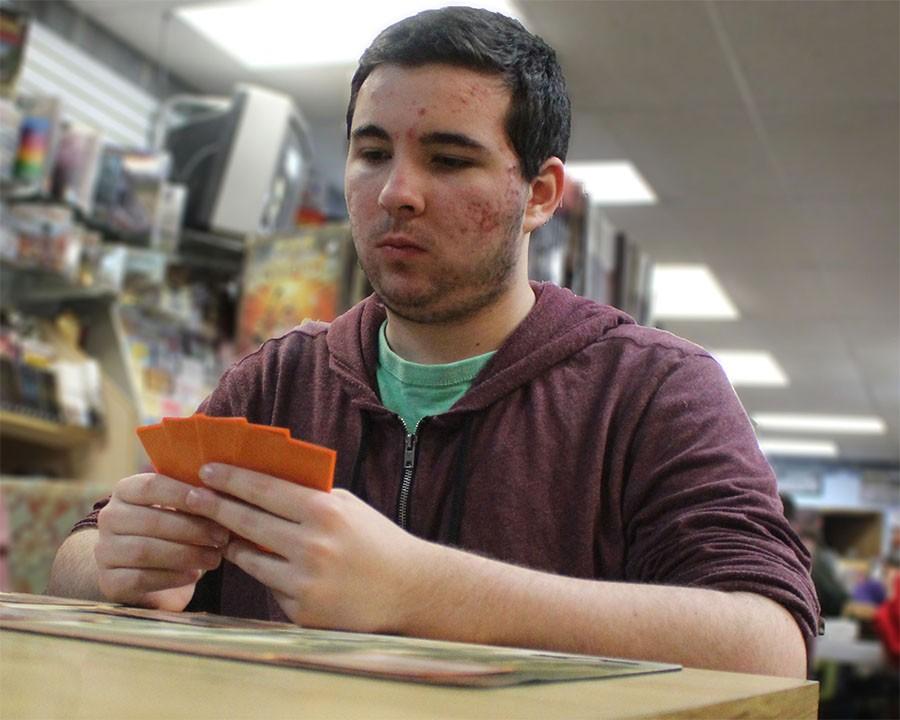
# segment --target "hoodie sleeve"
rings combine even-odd
[[[819,607],[809,573],[810,556],[784,517],[773,472],[760,449],[747,415],[718,363],[705,354],[684,354],[669,370],[644,408],[631,444],[623,507],[628,549],[625,573],[633,581],[756,593],[778,602],[794,616],[809,648],[818,628]]]

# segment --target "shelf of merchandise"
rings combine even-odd
[[[0,436],[8,437],[42,446],[66,449],[71,449],[88,444],[102,436],[102,431],[95,429],[64,424],[8,410],[0,410]]]

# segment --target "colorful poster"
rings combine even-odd
[[[268,338],[280,335],[306,320],[331,321],[348,306],[347,296],[355,260],[348,226],[341,224],[320,226],[299,230],[294,235],[257,239],[249,243],[244,268],[242,297],[239,310],[237,346],[239,354],[251,351]]]

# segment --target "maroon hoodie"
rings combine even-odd
[[[746,414],[719,365],[703,349],[663,331],[642,327],[618,310],[592,302],[550,284],[534,284],[537,303],[475,379],[469,391],[447,413],[422,420],[414,435],[408,435],[400,418],[382,406],[377,388],[378,331],[386,316],[383,306],[372,296],[329,324],[309,323],[269,341],[230,369],[200,410],[212,415],[245,417],[251,422],[288,427],[294,437],[337,449],[336,487],[347,487],[414,534],[519,565],[572,577],[686,586],[757,593],[775,600],[793,614],[810,647],[820,612],[809,574],[810,557],[784,518],[773,473],[760,450]],[[228,562],[202,580],[190,608],[265,619],[287,620],[268,590]]]

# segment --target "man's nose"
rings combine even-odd
[[[407,164],[395,162],[392,166],[379,196],[379,205],[391,215],[419,215],[424,209],[425,205],[422,184],[413,169]]]

